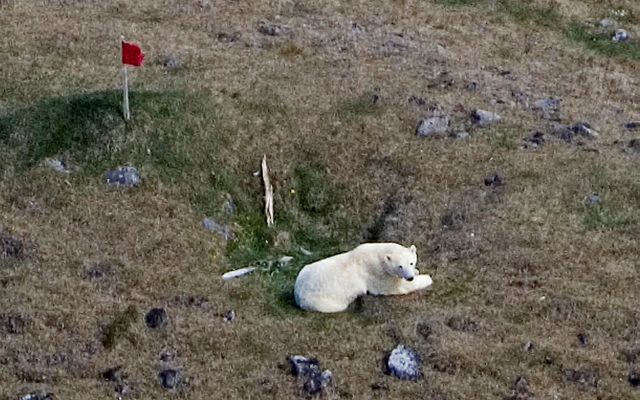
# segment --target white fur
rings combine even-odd
[[[416,267],[417,257],[415,245],[408,248],[395,243],[365,243],[348,252],[343,253],[306,265],[300,272],[296,280],[294,292],[295,300],[299,307],[305,310],[329,313],[344,311],[357,297],[365,294],[382,295],[396,295],[405,294],[431,286],[432,280],[428,274],[420,275]]]

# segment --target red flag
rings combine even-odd
[[[144,58],[144,54],[139,46],[135,44],[122,41],[122,60],[123,64],[127,64],[133,66],[142,66]]]

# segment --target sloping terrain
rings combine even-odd
[[[0,0],[0,398],[21,399],[31,393],[52,393],[59,399],[118,398],[250,399],[306,397],[305,391],[290,373],[286,357],[295,354],[318,358],[335,380],[322,396],[337,399],[634,399],[640,397],[640,288],[637,240],[640,229],[640,116],[638,85],[640,54],[640,4],[631,0],[398,0],[345,2],[177,0],[152,1]],[[298,311],[292,299],[293,280],[302,265],[367,241],[394,241],[418,247],[419,270],[433,275],[431,290],[400,297],[362,297],[346,314],[322,315]],[[120,35],[143,46],[146,65],[129,71],[132,121],[125,123],[121,116]],[[398,380],[385,372],[384,360],[398,343],[413,347],[423,359],[423,378],[415,382]],[[275,225],[266,227],[259,163],[266,154],[274,188]],[[143,179],[137,188],[107,185],[106,171],[134,165]],[[441,132],[425,137],[415,134],[421,119],[448,120]],[[246,266],[258,266],[255,274],[225,283],[221,273]],[[202,228],[205,216],[233,231],[233,239]],[[500,115],[499,121],[479,123],[477,109]],[[616,29],[626,30],[629,40],[612,41]],[[52,169],[52,160],[62,161],[68,173]],[[167,379],[166,369],[179,371],[179,379]]]

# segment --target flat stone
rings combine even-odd
[[[138,171],[135,167],[128,166],[124,167],[120,167],[116,169],[108,171],[105,176],[107,184],[118,186],[132,187],[136,187],[140,185],[141,181],[140,175]]]
[[[230,227],[225,225],[220,224],[210,218],[207,217],[202,220],[202,227],[207,231],[215,233],[221,236],[225,241],[230,241],[235,239],[235,235]]]
[[[448,116],[437,116],[435,117],[427,118],[420,121],[416,129],[416,135],[420,137],[427,137],[439,134],[444,134],[448,130],[450,121]]]
[[[628,32],[624,29],[616,29],[612,38],[613,42],[627,42],[630,38],[630,36]]]
[[[501,116],[495,113],[483,110],[478,110],[473,111],[471,116],[472,120],[477,126],[482,127],[486,127],[497,123],[501,121]]]
[[[159,375],[161,386],[167,389],[175,389],[180,383],[182,379],[181,375],[179,371],[174,369],[166,369],[161,371]]]
[[[161,328],[167,325],[168,321],[168,316],[166,312],[163,308],[152,308],[145,316],[145,321],[147,326],[152,329],[156,329]]]
[[[422,360],[419,354],[412,348],[404,345],[399,345],[395,348],[394,348],[389,356],[387,363],[387,367],[390,374],[402,380],[417,380],[422,378]]]

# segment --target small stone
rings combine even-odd
[[[622,29],[616,29],[612,38],[613,42],[625,42],[629,40],[630,38],[629,34],[626,30]]]
[[[634,370],[630,371],[628,379],[629,382],[632,387],[639,387],[640,385],[640,372],[637,371],[637,370]]]
[[[550,119],[558,119],[558,115],[560,111],[561,99],[552,97],[541,99],[535,101],[533,105],[533,109],[541,111],[543,115],[543,118]]]
[[[433,135],[445,133],[448,129],[450,121],[448,116],[438,116],[424,119],[420,121],[416,129],[417,136],[422,137],[428,137]]]
[[[607,18],[603,18],[605,19],[601,19],[598,23],[600,27],[605,28],[610,28],[614,26],[615,26],[616,22],[614,20]]]
[[[127,377],[127,375],[122,366],[116,366],[118,367],[110,368],[101,374],[103,375],[102,376],[105,380],[116,383],[120,383],[124,381]]]
[[[236,318],[236,314],[234,310],[230,310],[226,312],[224,316],[224,322],[226,323],[230,323],[234,322]]]
[[[545,140],[544,133],[540,132],[535,132],[528,137],[524,139],[526,143],[526,146],[529,147],[536,149],[541,147],[545,144]]]
[[[279,266],[282,267],[286,267],[294,258],[291,256],[284,255],[286,256],[282,256],[278,261]]]
[[[265,35],[272,36],[279,36],[288,33],[290,30],[290,28],[266,22],[267,21],[263,21],[259,23],[257,30],[261,33]]]
[[[160,360],[163,362],[170,362],[174,360],[176,356],[174,352],[170,351],[162,351],[160,355]]]
[[[534,348],[534,343],[531,341],[527,341],[524,347],[524,351],[527,352],[531,352]]]
[[[576,135],[580,135],[584,137],[591,138],[595,138],[599,136],[599,133],[593,129],[589,123],[583,122],[578,122],[571,126],[570,128]]]
[[[229,241],[234,240],[235,236],[232,230],[229,226],[222,225],[210,218],[206,217],[202,222],[202,227],[207,231],[216,233],[223,237],[224,240]]]
[[[217,39],[219,42],[228,43],[232,43],[237,41],[241,38],[241,34],[239,32],[235,32],[229,33],[222,32],[217,34]]]
[[[25,395],[20,398],[20,400],[54,400],[55,398],[54,394],[49,392],[42,392],[38,393],[36,392],[32,392],[32,393]]]
[[[628,149],[636,152],[640,152],[640,139],[634,139],[630,140],[627,147],[628,147]]]
[[[305,376],[309,374],[314,371],[319,371],[319,362],[317,359],[304,357],[304,356],[295,355],[287,358],[291,366],[291,373],[295,376]]]
[[[598,193],[591,193],[585,198],[584,203],[589,207],[595,206],[601,202],[601,199]],[[578,336],[580,337],[582,334]]]
[[[180,62],[178,58],[172,55],[168,55],[163,62],[163,65],[165,69],[170,70],[174,70],[180,67]]]
[[[464,131],[459,131],[461,132],[457,132],[450,134],[450,137],[456,139],[461,140],[465,140],[470,138],[470,134],[468,132]]]
[[[389,373],[401,380],[419,380],[422,376],[422,360],[419,354],[413,349],[404,345],[399,345],[393,349],[388,359],[387,366]]]
[[[22,256],[23,252],[23,242],[16,238],[5,234],[0,231],[0,248],[1,252],[0,254],[0,258],[18,258]]]
[[[137,169],[134,167],[126,166],[128,167],[120,167],[114,170],[108,171],[105,176],[107,184],[119,186],[132,187],[136,187],[140,185],[141,179],[140,175]]]
[[[146,324],[149,328],[154,329],[161,328],[166,326],[168,321],[168,316],[166,312],[163,308],[152,308],[145,316],[145,320]]]
[[[6,333],[15,335],[24,333],[27,325],[27,320],[22,316],[18,314],[12,313],[7,314],[0,314],[0,327],[3,327]]]
[[[573,382],[594,387],[597,387],[598,383],[598,378],[596,374],[589,371],[576,370],[572,369],[565,370],[565,375],[567,380]]]
[[[578,342],[581,347],[587,347],[589,344],[589,340],[587,335],[582,333],[577,335]]]
[[[180,384],[181,380],[181,375],[179,371],[174,369],[166,369],[161,371],[159,375],[160,381],[162,386],[166,389],[174,389]]]
[[[632,121],[634,122],[629,122],[624,124],[624,128],[628,130],[633,130],[640,129],[640,121]]]
[[[50,168],[57,172],[68,174],[71,172],[64,161],[60,159],[53,159],[49,158],[45,160],[45,164]]]
[[[485,178],[484,182],[485,186],[493,187],[497,187],[503,185],[503,181],[502,177],[497,174],[496,174],[489,177]]]
[[[528,108],[529,104],[529,97],[526,93],[518,91],[514,91],[511,93],[514,98],[516,102],[516,103],[521,104],[526,107]]]
[[[317,394],[323,391],[332,382],[333,378],[331,371],[326,370],[319,374],[312,374],[308,376],[303,385],[303,388],[308,394],[313,395]]]
[[[475,124],[481,127],[486,127],[501,121],[501,116],[495,113],[478,109],[472,112],[471,118]]]
[[[466,90],[471,91],[476,91],[479,89],[479,85],[477,81],[470,81],[465,87]]]

